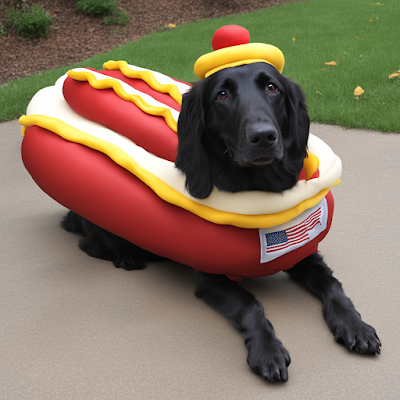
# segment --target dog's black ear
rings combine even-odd
[[[303,160],[306,155],[306,151],[309,134],[310,122],[307,110],[306,99],[304,92],[299,85],[288,79],[287,78],[286,83],[287,94],[286,95],[286,107],[289,117],[289,128],[290,136],[293,140],[292,145],[289,150],[291,156],[297,159]]]
[[[203,144],[203,139],[206,130],[205,117],[205,112],[203,106],[202,91],[202,81],[193,87],[190,91],[183,96],[182,106],[178,122],[178,137],[179,139],[178,152],[175,162],[176,167],[186,174],[186,188],[192,196],[201,199],[207,198],[210,194],[213,188],[213,183],[210,171],[209,162]]]

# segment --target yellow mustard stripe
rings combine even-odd
[[[83,81],[87,81],[94,89],[105,89],[112,88],[117,95],[122,99],[133,103],[146,113],[150,115],[165,117],[164,118],[167,124],[174,132],[177,132],[177,121],[173,117],[171,112],[168,108],[152,106],[146,102],[138,95],[133,95],[126,92],[118,81],[112,78],[99,80],[89,71],[75,71],[71,70],[66,74],[74,80]]]
[[[163,84],[157,81],[154,75],[151,71],[147,70],[141,71],[136,71],[130,68],[128,63],[125,61],[115,61],[111,60],[104,63],[102,68],[109,70],[119,70],[127,77],[136,79],[140,79],[146,82],[150,87],[159,92],[164,93],[168,93],[180,106],[182,103],[182,96],[178,89],[176,85],[172,84]]]
[[[220,211],[193,201],[171,187],[159,178],[142,167],[119,147],[97,138],[67,124],[59,119],[40,115],[20,116],[19,123],[24,126],[28,127],[36,125],[53,132],[66,140],[84,145],[95,150],[102,152],[107,155],[115,162],[119,165],[132,173],[153,190],[160,198],[167,202],[187,210],[206,220],[217,224],[226,225],[231,225],[242,228],[258,229],[259,228],[267,228],[279,225],[288,221],[294,218],[301,213],[319,203],[328,193],[329,189],[325,189],[312,198],[303,201],[296,206],[288,210],[273,214],[255,215],[246,215]]]

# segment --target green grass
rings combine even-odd
[[[400,2],[396,0],[382,0],[381,4],[372,0],[311,0],[306,2],[292,3],[251,13],[183,25],[168,31],[152,33],[139,40],[94,57],[83,62],[27,78],[15,80],[0,88],[0,120],[10,120],[24,113],[30,98],[42,87],[54,84],[55,80],[69,69],[78,65],[101,69],[103,61],[121,59],[133,64],[156,70],[185,81],[196,81],[192,66],[199,56],[211,50],[211,39],[215,30],[224,24],[240,24],[250,31],[252,42],[261,42],[273,44],[281,49],[285,55],[286,63],[283,74],[299,83],[306,93],[311,121],[390,132],[400,132],[400,77],[389,79],[388,75],[400,69],[400,41],[398,33],[398,23],[400,15]],[[356,100],[353,91],[359,85],[366,91]],[[337,66],[326,66],[325,62],[335,61]]]

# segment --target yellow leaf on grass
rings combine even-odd
[[[332,62],[325,62],[325,65],[334,66],[335,66],[338,64],[334,61],[330,61]]]
[[[357,96],[359,96],[363,94],[364,92],[364,90],[359,86],[358,85],[354,91],[354,95]]]
[[[400,75],[400,73],[396,72],[391,74],[387,77],[390,79],[391,79]]]

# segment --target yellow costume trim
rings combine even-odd
[[[267,63],[271,65],[273,65],[265,60],[259,59],[256,59],[252,60],[243,60],[226,64],[224,65],[219,66],[209,71],[205,74],[205,78],[206,78],[215,73],[223,69],[233,67],[239,66],[252,63],[261,62]]]
[[[260,43],[250,43],[223,48],[217,50],[199,57],[194,66],[194,72],[199,79],[203,79],[208,76],[217,71],[228,67],[241,65],[250,63],[261,62],[265,62],[272,65],[281,73],[284,66],[284,56],[280,49],[272,45]]]
[[[130,68],[126,61],[115,61],[111,60],[104,63],[102,68],[109,70],[119,70],[127,77],[136,79],[140,79],[144,81],[153,89],[159,92],[164,93],[168,93],[180,106],[182,103],[182,96],[178,89],[176,85],[170,84],[163,84],[157,81],[154,75],[151,71],[146,70],[140,71],[136,71]]]
[[[325,197],[329,190],[329,188],[322,190],[316,195],[299,203],[297,206],[287,210],[273,214],[253,215],[246,215],[220,211],[196,202],[185,196],[174,189],[159,178],[142,167],[134,160],[130,157],[120,148],[101,139],[97,138],[67,124],[58,118],[54,118],[41,115],[30,115],[28,116],[23,116],[19,119],[19,123],[25,127],[29,127],[35,125],[46,129],[71,142],[82,144],[88,147],[101,152],[108,156],[119,165],[129,171],[136,176],[148,186],[162,199],[167,202],[178,206],[189,211],[202,218],[213,223],[253,229],[273,227],[284,223],[294,218],[301,213],[317,204]],[[315,167],[317,157],[311,154],[305,161],[305,166],[309,164]],[[340,182],[338,180],[333,186]]]
[[[111,77],[109,78],[99,80],[89,71],[77,71],[71,70],[67,73],[70,78],[79,81],[87,81],[90,85],[92,87],[96,89],[107,89],[112,88],[117,95],[122,99],[133,103],[146,113],[151,115],[164,117],[167,124],[174,132],[177,132],[177,122],[173,117],[170,110],[168,108],[152,106],[146,102],[138,95],[134,95],[127,93],[116,79]]]

